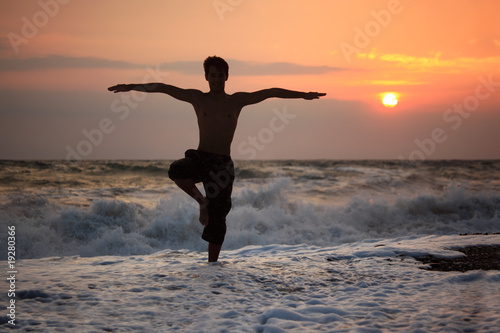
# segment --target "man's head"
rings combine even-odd
[[[203,66],[204,66],[205,76],[207,77],[210,71],[210,67],[213,66],[219,70],[224,72],[227,78],[229,69],[228,63],[223,59],[219,57],[215,56],[213,56],[205,59]]]
[[[229,66],[225,60],[216,56],[212,56],[214,57],[209,57],[204,61],[204,65],[205,77],[209,84],[211,91],[224,91],[225,86],[225,82],[228,78],[228,74]]]

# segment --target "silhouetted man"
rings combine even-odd
[[[209,243],[208,254],[208,262],[217,262],[226,231],[226,217],[231,208],[231,195],[234,178],[234,166],[230,156],[230,148],[237,124],[238,118],[243,107],[274,97],[279,98],[301,98],[309,100],[316,99],[327,94],[314,92],[307,93],[276,88],[266,89],[254,92],[238,92],[230,95],[225,92],[225,83],[228,78],[228,64],[224,59],[215,56],[206,58],[204,65],[205,77],[209,84],[210,91],[206,93],[195,89],[185,89],[162,83],[132,84],[119,84],[107,89],[114,92],[127,92],[133,90],[151,93],[155,92],[167,94],[179,100],[190,103],[194,108],[198,120],[199,136],[199,144],[197,150],[191,149],[186,151],[185,158],[173,162],[170,167],[169,176],[180,188],[198,202],[200,207],[200,214],[199,221],[204,227],[202,238]],[[194,184],[202,182],[205,190],[205,197]]]

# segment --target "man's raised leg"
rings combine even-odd
[[[204,226],[208,225],[209,219],[208,211],[207,207],[208,205],[208,201],[204,195],[198,190],[194,181],[190,179],[174,179],[174,181],[177,185],[180,188],[186,193],[198,202],[200,206],[200,215],[199,219],[200,223]]]

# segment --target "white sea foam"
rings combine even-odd
[[[254,245],[223,252],[219,265],[207,265],[205,254],[188,250],[165,250],[147,255],[132,256],[58,257],[18,261],[18,315],[17,326],[27,331],[49,331],[70,330],[74,332],[101,331],[142,332],[414,332],[448,331],[463,332],[497,332],[500,328],[500,300],[498,296],[500,271],[439,272],[424,270],[425,266],[410,256],[430,254],[445,257],[457,257],[461,253],[448,249],[471,245],[500,245],[500,236],[433,236],[370,240],[330,247],[268,244],[264,246]]]
[[[228,231],[224,248],[230,250],[249,245],[284,244],[304,244],[320,246],[330,246],[376,238],[387,238],[414,235],[440,235],[499,231],[500,196],[466,193],[460,188],[449,188],[442,196],[422,195],[409,198],[400,198],[392,202],[367,197],[353,198],[344,206],[320,204],[291,198],[289,193],[294,191],[294,183],[288,178],[276,178],[264,184],[235,188],[233,195],[233,208],[227,218]],[[88,207],[70,207],[58,204],[42,198],[26,196],[13,200],[8,210],[1,212],[1,221],[4,226],[11,224],[18,225],[18,236],[26,241],[20,242],[18,252],[25,258],[38,258],[57,255],[78,255],[87,256],[147,254],[164,249],[186,249],[198,251],[205,250],[206,244],[200,238],[202,228],[198,221],[198,209],[194,202],[181,192],[169,197],[164,197],[151,208],[124,201],[105,199],[98,199]]]

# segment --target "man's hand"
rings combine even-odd
[[[310,92],[308,94],[307,92],[304,98],[304,99],[308,100],[319,99],[319,97],[327,95],[325,94],[327,93]]]
[[[123,92],[127,92],[132,90],[133,86],[134,85],[124,84],[119,84],[108,88],[109,91],[113,91],[114,93]]]

